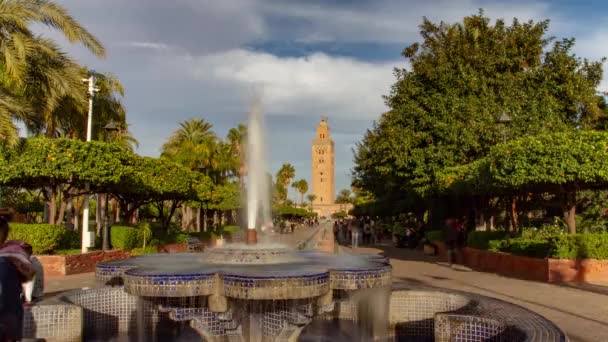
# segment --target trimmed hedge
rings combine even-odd
[[[445,236],[444,231],[440,230],[433,230],[425,232],[424,236],[427,241],[443,241]]]
[[[233,225],[223,226],[223,233],[228,233],[232,235],[233,234],[241,230],[241,227],[239,226]]]
[[[608,234],[602,234],[569,234],[556,236],[549,238],[550,249],[549,254],[552,258],[565,259],[583,259],[587,258],[594,259],[608,259]]]
[[[43,224],[32,224],[10,223],[8,238],[10,240],[22,240],[28,243],[32,246],[34,254],[47,254],[59,249],[66,233],[65,227],[59,225]]]
[[[550,245],[547,240],[539,239],[513,238],[515,239],[497,240],[492,240],[488,242],[489,250],[496,252],[501,252],[510,253],[516,255],[538,258],[545,258],[549,256],[550,252]]]
[[[122,226],[115,225],[111,227],[111,243],[113,248],[117,249],[121,249],[128,250],[136,248],[141,247],[143,242],[141,238],[142,237],[138,228]]]
[[[473,231],[468,233],[467,242],[467,246],[473,248],[485,250],[489,249],[489,242],[493,240],[503,240],[507,235],[507,231]]]

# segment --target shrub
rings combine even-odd
[[[507,231],[473,231],[468,234],[467,241],[467,245],[468,247],[486,250],[489,248],[489,242],[492,240],[501,240],[507,237]]]
[[[234,225],[230,225],[228,226],[224,226],[223,229],[223,233],[227,233],[232,235],[233,234],[241,230],[241,227],[239,226]]]
[[[11,223],[9,231],[8,239],[13,240],[22,240],[32,245],[34,255],[35,254],[41,254],[50,253],[59,248],[66,232],[66,230],[63,226],[47,224],[27,224]]]
[[[144,248],[135,248],[131,250],[131,256],[134,256],[146,254],[153,254],[157,253],[157,250],[155,246],[147,246]]]
[[[81,245],[81,236],[78,231],[69,230],[65,230],[63,236],[61,240],[58,248],[67,250],[72,249],[80,249]]]
[[[601,259],[608,259],[608,234],[568,234],[551,237],[549,240],[550,248],[549,254],[552,258],[565,259],[582,259],[586,258]]]
[[[547,239],[537,239],[515,238],[514,239],[498,240],[493,240],[489,241],[488,246],[490,251],[510,253],[516,255],[538,258],[545,258],[549,256],[550,245]]]
[[[142,243],[141,236],[139,229],[133,227],[123,226],[118,226],[116,225],[111,227],[111,243],[113,248],[129,250],[134,248],[141,247]]]
[[[444,239],[444,232],[441,230],[430,230],[432,231],[427,231],[424,235],[426,240],[431,241],[443,241]]]

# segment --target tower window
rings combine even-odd
[[[321,177],[323,174],[323,172],[320,172]]]
[[[323,182],[323,178],[320,178],[320,182]]]
[[[323,197],[320,197],[320,202],[323,202]]]

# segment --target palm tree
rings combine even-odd
[[[217,138],[214,132],[211,131],[212,125],[203,119],[192,119],[180,123],[180,128],[171,135],[162,147],[162,151],[161,156],[170,159],[187,167],[193,170],[197,170],[201,167],[209,168],[213,167],[213,157]]]
[[[236,165],[239,182],[239,187],[242,192],[244,185],[244,178],[247,172],[243,146],[247,136],[247,128],[244,124],[240,124],[235,128],[231,128],[228,133],[227,138],[230,144],[232,154],[234,155],[237,161]]]
[[[341,204],[345,204],[352,203],[352,200],[351,191],[347,189],[342,189],[339,193],[335,201],[336,203]]]
[[[297,181],[292,183],[292,187],[298,191],[301,195],[301,205],[304,206],[304,195],[308,190],[308,184],[306,180],[305,179],[301,179]]]
[[[313,206],[314,201],[316,200],[317,196],[313,194],[310,194],[306,196],[308,201],[309,201],[311,206]]]
[[[60,31],[67,40],[72,43],[80,43],[95,55],[99,57],[105,57],[105,49],[99,41],[73,18],[65,8],[53,2],[46,0],[1,0],[0,5],[0,49],[1,58],[8,74],[15,80],[23,80],[29,54],[34,51],[45,50],[45,45],[40,45],[40,39],[30,30],[31,26],[40,24]],[[46,53],[57,53],[51,50]]]
[[[65,96],[75,97],[81,105],[86,105],[86,93],[81,81],[79,67],[50,40],[39,37],[30,30],[30,26],[40,24],[56,29],[62,33],[67,40],[73,43],[80,43],[86,47],[94,54],[100,57],[105,55],[104,49],[97,39],[72,18],[62,6],[46,0],[1,0],[0,5],[0,57],[2,61],[0,69],[0,129],[0,139],[13,143],[18,133],[13,121],[14,119],[24,122],[28,128],[35,127],[39,131],[45,130],[50,137],[56,133],[51,115]],[[48,128],[43,126],[50,123]]]
[[[291,182],[291,181],[295,176],[295,169],[291,164],[287,163],[285,163],[278,172],[277,175],[277,183],[281,183],[285,188],[285,200],[288,196],[288,187]]]

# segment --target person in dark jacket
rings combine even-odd
[[[6,241],[9,229],[8,222],[4,219],[0,217],[0,342],[5,342],[20,341],[22,336],[23,322],[23,304],[21,299],[22,291],[22,283],[31,280],[35,272],[32,266],[26,251],[29,245],[22,241]]]
[[[448,262],[451,267],[454,262],[458,263],[458,256],[460,248],[460,244],[461,240],[460,233],[458,229],[458,222],[455,218],[451,217],[446,220],[445,224],[446,228],[445,241],[447,249]]]

